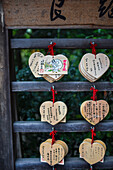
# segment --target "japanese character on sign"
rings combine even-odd
[[[100,17],[104,16],[108,11],[108,16],[109,18],[113,18],[113,0],[110,0],[110,1],[109,5],[106,5],[107,0],[100,0],[100,6],[98,12],[100,12],[99,17]]]
[[[65,21],[66,19],[67,18],[60,13],[62,13],[60,9],[63,5],[65,0],[56,0],[58,1],[56,4],[55,0],[53,0],[50,13],[50,17],[51,21],[53,21],[57,19],[58,18],[59,18]],[[57,8],[57,9],[56,10],[56,8]]]

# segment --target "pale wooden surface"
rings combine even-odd
[[[51,147],[51,142],[48,142],[47,141],[43,142],[40,146],[40,153],[42,157],[48,164],[52,166],[58,163],[64,158],[65,154],[65,149],[61,144],[57,144],[56,141]]]
[[[83,141],[80,146],[79,149],[80,154],[81,158],[82,158],[91,165],[92,165],[100,161],[104,158],[105,153],[105,149],[103,145],[103,142],[99,141],[101,142],[97,141],[99,142],[94,142],[92,145],[90,141],[86,142],[88,141]]]
[[[53,107],[53,102],[49,101],[45,101],[47,102],[43,102],[40,107],[41,121],[46,121],[51,124],[54,125],[62,121],[66,116],[67,112],[67,108],[66,104],[60,101],[55,102]]]
[[[79,70],[82,75],[88,80],[91,82],[94,82],[100,78],[108,69],[110,65],[110,61],[107,55],[103,54],[104,53],[99,53],[95,56],[94,54],[90,53],[86,53],[82,58],[79,65]]]
[[[3,5],[5,13],[5,22],[6,26],[11,27],[19,27],[23,28],[28,27],[45,27],[43,26],[50,27],[54,27],[58,28],[59,27],[63,27],[68,28],[66,27],[75,28],[89,28],[103,28],[113,28],[113,18],[109,18],[108,16],[108,12],[111,13],[111,7],[106,13],[103,17],[99,17],[100,12],[98,12],[100,5],[99,0],[93,0],[95,1],[89,0],[80,0],[82,1],[76,0],[66,0],[61,8],[54,6],[56,10],[61,10],[61,15],[62,15],[67,18],[64,20],[59,18],[55,19],[57,20],[51,21],[50,16],[51,8],[53,0],[37,0],[39,1],[31,0],[21,0],[23,1],[17,0],[3,0]],[[110,0],[109,0],[105,3],[105,7],[106,7],[110,4]],[[58,0],[54,1],[58,4]]]
[[[84,101],[81,106],[80,109],[82,115],[90,124],[95,125],[101,121],[106,117],[109,112],[109,104],[104,100],[92,101],[94,100],[87,100],[89,101]]]

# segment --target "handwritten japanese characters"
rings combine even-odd
[[[41,121],[46,121],[51,124],[54,125],[55,125],[60,122],[65,122],[66,120],[67,108],[66,104],[60,101],[55,102],[53,106],[53,102],[49,101],[45,101],[47,102],[42,103],[40,107]]]
[[[41,77],[42,77],[51,83],[55,81],[57,81],[61,79],[64,75],[64,74],[68,74],[69,62],[67,58],[66,56],[65,58],[65,56],[61,54],[54,56],[49,55],[45,56],[41,53],[40,52],[36,52],[32,54],[29,59],[29,66],[34,76],[38,78]]]
[[[94,82],[100,78],[108,69],[110,64],[110,60],[109,60],[108,56],[104,55],[106,54],[100,53],[95,56],[94,54],[88,53],[84,55],[81,60],[79,66],[79,70],[80,72],[88,81],[93,82]]]
[[[98,12],[99,10],[99,17],[103,17],[107,12],[108,18],[113,18],[113,0],[100,0],[100,6]]]
[[[109,112],[109,104],[104,100],[92,101],[94,100],[90,100],[83,102],[80,108],[81,113],[82,115],[90,124],[95,125],[101,121],[106,117]]]
[[[94,141],[94,142],[92,145],[91,142],[93,140],[89,139],[85,139],[81,144],[79,147],[80,158],[82,158],[91,165],[95,164],[96,163],[101,161],[104,157],[106,149],[106,146],[104,142],[99,140]]]
[[[50,16],[51,21],[53,21],[59,18],[60,19],[65,21],[66,19],[66,18],[63,14],[62,16],[62,12],[61,9],[64,4],[64,1],[66,0],[53,0],[52,3],[51,7]]]
[[[44,161],[45,160],[49,165],[53,166],[57,164],[62,160],[63,160],[66,155],[67,155],[68,151],[68,147],[66,143],[60,140],[56,141],[55,142],[53,145],[51,145],[52,139],[49,139],[47,140],[40,145],[40,153]]]
[[[32,54],[29,59],[29,66],[32,72],[35,77],[43,77],[43,75],[40,75],[39,72],[39,64],[40,58],[44,58],[44,55],[43,54],[39,52],[36,52]]]

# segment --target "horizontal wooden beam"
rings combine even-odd
[[[32,170],[30,169],[37,170],[52,170],[52,167],[50,166],[46,163],[41,163],[39,158],[20,158],[16,160],[15,165],[15,169],[18,170]],[[75,157],[71,158],[66,158],[65,160],[65,164],[64,166],[60,165],[56,165],[57,170],[66,170],[79,169],[83,169],[83,170],[87,168],[89,168],[89,164],[82,159]],[[105,162],[103,163],[98,163],[94,165],[93,164],[94,169],[112,169],[113,167],[113,156],[108,156],[110,157],[105,157]]]
[[[13,125],[14,131],[15,132],[51,132],[52,128],[52,127],[49,123],[45,122],[35,121],[16,121],[16,123],[15,121]],[[91,124],[90,124],[84,120],[78,120],[74,121],[69,121],[66,123],[60,123],[54,126],[56,131],[61,132],[88,132],[90,130]],[[96,131],[113,131],[113,120],[107,120],[103,121],[96,125]]]
[[[75,81],[71,82],[59,82],[51,83],[44,81],[24,81],[20,82],[16,81],[18,82],[12,82],[12,92],[20,92],[27,91],[31,92],[42,91],[51,91],[51,86],[54,85],[55,89],[55,90],[65,92],[69,92],[90,91],[91,86],[95,85],[96,88],[100,91],[113,91],[113,83],[107,82],[97,82],[93,83],[87,82],[73,82]]]
[[[96,48],[101,49],[113,49],[113,39],[63,39],[65,38],[57,39],[50,39],[46,38],[45,40],[45,38],[41,39],[36,39],[30,38],[32,39],[11,39],[11,48],[16,49],[33,49],[37,48],[39,49],[43,48],[47,49],[47,48],[51,41],[56,42],[56,44],[55,48],[64,49],[89,49],[90,47],[90,42],[94,42],[98,44]]]

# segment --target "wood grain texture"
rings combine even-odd
[[[49,0],[37,0],[39,1],[33,0],[22,0],[24,1],[16,0],[4,0],[3,3],[4,10],[5,14],[5,20],[6,26],[11,27],[16,26],[17,29],[19,26],[28,27],[34,27],[32,26],[39,27],[43,27],[45,26],[49,28],[50,27],[58,27],[79,28],[84,27],[97,28],[113,28],[113,19],[108,17],[108,12],[106,12],[106,13],[103,17],[99,18],[99,14],[101,14],[98,12],[100,5],[99,0],[92,1],[90,0],[83,0],[79,1],[79,0],[74,1],[70,0],[66,0],[61,8],[54,6],[54,9],[61,10],[61,15],[62,15],[67,18],[65,19],[67,20],[63,20],[59,18],[51,22],[50,15],[52,3],[53,1]],[[106,7],[108,7],[110,0],[108,0],[105,4]],[[56,0],[55,2],[58,4],[60,3]],[[110,12],[111,10],[112,9],[107,10]]]
[[[12,92],[18,92],[29,91],[33,92],[40,91],[51,91],[51,87],[54,86],[56,91],[69,92],[73,92],[86,91],[90,91],[91,86],[94,85],[95,85],[96,88],[100,91],[113,91],[113,83],[107,82],[97,82],[93,83],[85,82],[73,82],[75,81],[71,82],[59,82],[51,83],[53,84],[43,81],[23,81],[21,82],[12,82]]]
[[[113,49],[113,39],[83,39],[79,38],[75,39],[76,38],[70,39],[62,38],[58,39],[54,38],[41,38],[43,39],[38,38],[34,39],[35,38],[27,39],[23,39],[25,38],[21,39],[22,38],[17,39],[16,38],[14,39],[9,40],[11,41],[11,48],[16,49],[30,49],[28,48],[33,49],[37,48],[40,49],[47,49],[47,48],[51,41],[56,43],[56,44],[55,48],[64,49],[89,49],[90,47],[90,42],[96,42],[94,43],[98,44],[96,48],[97,49]]]
[[[11,110],[10,89],[9,72],[9,65],[8,60],[9,62],[8,53],[8,40],[5,41],[5,31],[3,34],[0,25],[0,169],[3,170],[14,170],[13,153],[13,146],[12,129],[12,123]],[[6,37],[7,35],[8,37],[7,33],[6,31]]]
[[[51,130],[52,126],[50,124],[41,122],[39,121],[16,121],[15,123],[14,121],[13,128],[15,133],[18,132],[51,132]],[[56,128],[54,129],[58,131],[59,132],[89,132],[89,130],[91,126],[89,123],[84,120],[78,120],[74,121],[67,121],[67,123],[60,123],[54,126]],[[104,121],[103,121],[97,125],[96,126],[96,131],[113,131],[113,120],[106,120]]]
[[[30,169],[37,170],[43,170],[41,169],[48,170],[52,170],[52,166],[51,168],[47,163],[41,163],[39,158],[25,158],[23,159],[17,159],[16,162],[15,166],[16,168],[14,169],[19,170],[32,170]],[[63,166],[59,165],[55,166],[58,170],[66,170],[79,169],[84,170],[85,168],[89,168],[89,164],[82,159],[75,157],[71,158],[66,158],[65,161],[65,165]],[[94,169],[112,169],[113,167],[113,157],[111,156],[109,157],[105,157],[105,162],[103,163],[98,163],[94,165],[93,164]]]

